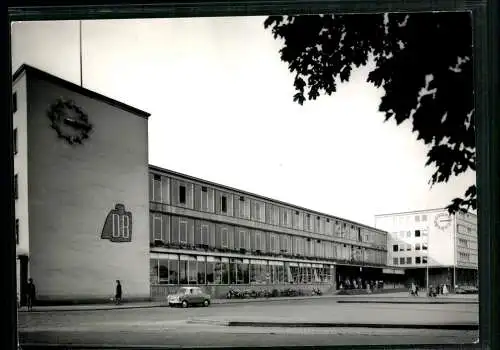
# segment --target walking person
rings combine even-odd
[[[449,292],[446,284],[443,285],[442,293],[445,297],[448,293]]]
[[[33,305],[35,301],[36,297],[36,288],[35,286],[32,278],[29,278],[29,281],[28,281],[26,294],[27,298],[27,303],[28,311],[32,311]]]
[[[116,305],[122,304],[121,303],[122,297],[122,286],[119,280],[116,280],[116,286],[115,301]]]

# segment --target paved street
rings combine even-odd
[[[162,307],[137,309],[58,311],[19,313],[19,323],[21,343],[96,344],[130,345],[207,346],[219,347],[238,346],[290,345],[365,344],[381,344],[470,343],[478,335],[476,331],[402,329],[340,328],[225,327],[217,323],[224,321],[243,321],[268,322],[277,321],[375,323],[439,324],[478,323],[478,304],[338,304],[335,299],[312,299],[275,302],[244,303],[213,305],[208,308],[195,308],[183,309]]]

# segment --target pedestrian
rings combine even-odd
[[[28,280],[26,295],[27,299],[27,303],[28,311],[32,311],[33,306],[35,302],[36,296],[36,288],[32,278],[29,278],[29,282]]]
[[[416,287],[415,283],[412,282],[411,287],[411,295],[414,296],[416,295]]]
[[[119,280],[116,280],[116,289],[115,298],[115,302],[117,305],[121,304],[122,296],[122,286]]]
[[[447,295],[448,294],[448,290],[447,285],[443,285],[442,295],[443,293],[443,295]]]

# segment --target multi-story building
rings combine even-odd
[[[340,282],[352,278],[382,279],[387,257],[387,233],[375,228],[149,165],[147,125],[149,114],[24,64],[15,74],[13,85],[16,210],[19,293],[23,302],[23,292],[28,276],[34,278],[40,303],[108,300],[113,295],[115,280],[121,280],[127,300],[162,296],[182,284],[200,284],[216,297],[224,294],[232,286],[266,286],[270,288],[291,283],[331,290]]]
[[[190,283],[203,285],[210,284],[212,294],[224,294],[227,285],[269,284],[274,286],[292,283],[322,285],[326,290],[347,278],[359,278],[382,279],[382,269],[386,261],[386,233],[377,229],[332,216],[170,171],[150,166],[151,280],[154,295],[163,295],[169,292],[171,286]]]
[[[414,280],[422,286],[427,286],[427,280],[430,285],[447,284],[452,287],[456,285],[477,285],[478,275],[477,216],[471,213],[464,213],[460,212],[455,215],[449,215],[446,209],[435,209],[409,212],[379,215],[375,218],[375,227],[388,231],[388,265],[405,269],[407,281]]]

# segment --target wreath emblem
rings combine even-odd
[[[57,133],[59,137],[65,139],[70,144],[82,144],[83,141],[89,137],[89,135],[93,128],[92,124],[89,121],[88,115],[78,106],[71,100],[67,100],[63,98],[59,98],[55,103],[50,106],[47,114],[51,122],[51,126]]]

